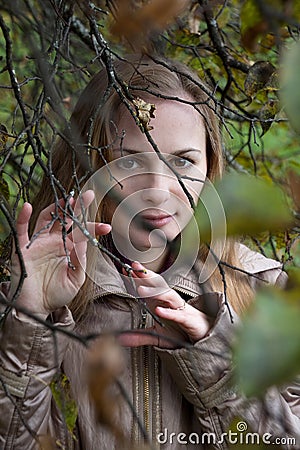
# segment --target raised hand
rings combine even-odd
[[[147,270],[138,262],[131,264],[134,271],[132,275],[136,284],[138,293],[140,297],[145,298],[148,308],[153,312],[161,319],[164,326],[160,326],[156,321],[153,327],[133,333],[124,334],[120,338],[122,345],[129,346],[154,345],[166,348],[173,348],[180,347],[180,342],[184,343],[188,342],[192,343],[196,342],[205,336],[209,330],[210,326],[206,315],[184,301],[180,295],[174,290],[170,288],[162,277],[154,272]],[[149,331],[153,332],[160,337],[149,334]],[[165,336],[170,339],[164,339]]]
[[[26,202],[19,214],[16,225],[20,247],[26,268],[27,276],[24,282],[21,293],[17,300],[17,304],[40,316],[45,317],[51,312],[71,302],[85,281],[87,238],[78,227],[66,236],[66,248],[69,255],[69,263],[62,238],[62,228],[59,220],[55,221],[51,227],[45,227],[52,221],[52,214],[55,209],[54,203],[43,210],[40,214],[36,223],[34,233],[38,233],[38,237],[29,245],[28,226],[32,211],[32,205]],[[20,264],[17,256],[13,250],[12,263],[10,297],[14,294],[20,277]],[[107,234],[112,228],[107,224],[87,222],[87,229],[92,236]],[[93,191],[88,191],[82,195],[82,201],[85,208],[89,206],[95,197]],[[66,230],[70,230],[73,222],[70,218],[66,217]],[[75,215],[80,213],[80,206],[76,206],[74,211]],[[70,207],[74,206],[76,200],[70,199]],[[65,202],[61,201],[59,205],[63,206]]]

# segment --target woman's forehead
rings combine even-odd
[[[206,134],[204,121],[201,115],[192,105],[186,104],[171,100],[160,100],[155,103],[154,117],[150,119],[149,124],[152,129],[149,131],[154,141],[158,144],[163,145],[165,151],[169,144],[173,147],[177,141],[179,146],[190,147],[198,147],[201,142],[201,148]],[[117,124],[117,128],[120,135],[124,131],[125,135],[123,143],[135,141],[139,143],[144,142],[149,144],[149,148],[153,148],[148,141],[147,137],[141,130],[136,123],[130,112],[123,107],[123,112]]]

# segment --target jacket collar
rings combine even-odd
[[[124,282],[124,277],[119,273],[111,259],[104,254],[99,252],[96,269],[93,279],[95,286],[95,296],[102,296],[110,294],[116,294],[128,297],[129,295]],[[200,261],[196,261],[192,269],[183,265],[174,269],[169,271],[165,277],[170,287],[180,290],[194,296],[203,294],[203,285],[200,284],[199,277],[203,265]],[[240,260],[242,269],[254,275],[264,271],[281,268],[282,264],[279,262],[265,257],[259,253],[251,250],[243,244],[237,244],[237,253]],[[209,291],[209,286],[206,285],[206,291]]]
[[[124,296],[129,296],[128,291],[125,285],[124,278],[118,271],[111,259],[106,255],[99,252],[95,273],[92,279],[95,286],[95,296],[103,296],[111,294],[116,294]],[[191,296],[195,296],[204,293],[199,283],[198,276],[199,272],[197,268],[191,270],[189,267],[181,266],[172,271],[167,272],[167,276],[165,278],[170,287],[174,287],[185,292]]]
[[[237,243],[237,252],[243,269],[252,274],[257,274],[264,271],[275,269],[282,268],[282,264],[278,261],[272,260],[274,259],[267,258],[260,253],[251,250],[243,244]]]

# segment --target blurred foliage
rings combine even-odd
[[[213,186],[205,185],[199,204],[196,209],[195,215],[199,228],[202,241],[210,242],[212,227],[215,236],[223,236],[223,215],[225,212],[227,227],[227,236],[239,236],[245,234],[256,234],[265,230],[273,231],[281,230],[285,227],[293,223],[293,218],[291,215],[290,210],[281,190],[277,187],[263,180],[244,174],[231,173],[226,175]],[[209,215],[205,212],[209,204]],[[251,213],[251,218],[249,221],[249,210]]]
[[[104,66],[113,71],[113,60],[133,51],[140,51],[157,56],[161,54],[181,61],[192,67],[213,90],[217,112],[220,117],[227,166],[232,178],[225,178],[218,188],[224,202],[230,233],[241,235],[246,244],[266,255],[281,261],[293,280],[293,287],[285,295],[272,290],[259,293],[256,305],[246,318],[236,355],[242,387],[248,394],[259,393],[272,383],[280,383],[299,372],[299,332],[298,323],[300,290],[299,286],[300,250],[300,163],[300,81],[299,77],[300,57],[299,37],[300,0],[232,0],[228,1],[106,0],[51,0],[0,0],[0,219],[1,279],[7,277],[8,244],[7,237],[21,202],[32,199],[38,187],[41,175],[46,172],[50,181],[49,159],[57,134],[62,131],[80,92],[94,73]],[[59,393],[53,385],[53,393],[59,404]],[[76,414],[70,413],[71,427]],[[284,193],[278,196],[278,188]]]
[[[66,422],[67,428],[72,435],[74,430],[74,429],[77,418],[77,407],[76,403],[72,397],[69,379],[66,375],[62,373],[58,373],[53,379],[50,386],[53,397],[56,403],[58,408]]]
[[[117,425],[116,420],[117,412],[121,399],[116,381],[124,369],[124,356],[121,348],[114,336],[108,335],[104,335],[93,341],[89,349],[87,364],[87,380],[90,397],[94,405],[96,421],[109,429],[120,443],[125,447],[126,438]]]
[[[269,386],[291,381],[300,374],[300,338],[299,317],[300,313],[299,296],[299,285],[297,289],[280,292],[273,289],[261,291],[258,295],[255,303],[244,322],[237,339],[236,360],[238,369],[239,385],[246,395],[253,396],[262,395]]]

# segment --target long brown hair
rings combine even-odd
[[[155,63],[151,58],[136,56],[130,56],[114,62],[115,79],[118,83],[118,90],[113,87],[105,68],[95,75],[81,94],[70,120],[70,127],[67,133],[67,138],[59,138],[51,156],[52,171],[67,193],[74,189],[75,181],[71,174],[76,173],[77,180],[86,180],[88,166],[95,170],[111,160],[111,144],[116,137],[116,129],[115,125],[120,109],[124,104],[124,98],[129,98],[133,96],[146,97],[174,98],[175,102],[180,100],[177,96],[184,95],[192,98],[205,123],[207,139],[207,146],[208,178],[213,181],[222,176],[224,168],[222,147],[220,137],[219,124],[212,99],[209,94],[209,89],[190,69],[178,62],[163,60]],[[226,284],[228,297],[234,310],[240,313],[245,309],[250,302],[253,295],[252,290],[247,276],[238,271],[226,267]],[[93,284],[88,277],[85,283],[71,305],[74,316],[78,319],[83,315],[93,291]],[[42,182],[40,190],[34,201],[34,212],[32,221],[34,224],[40,211],[54,201],[53,191],[49,190],[49,180],[46,175]],[[239,261],[235,249],[235,241],[228,239],[222,258],[228,265],[239,267]],[[224,286],[220,272],[217,268],[210,278],[210,284],[215,290],[222,291]],[[99,209],[97,220],[105,221],[105,204],[101,204]],[[199,252],[199,259],[204,260],[207,256],[207,247],[202,245]]]

